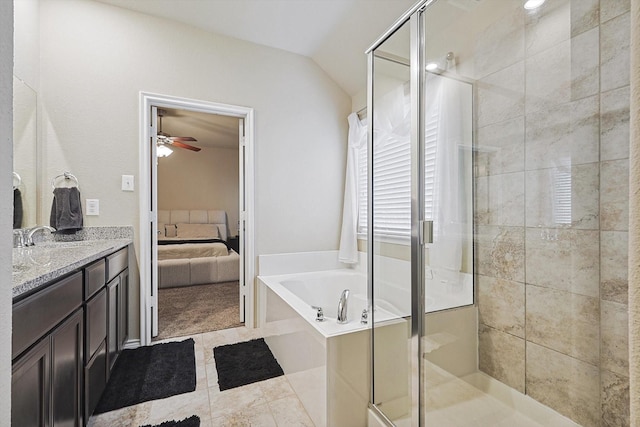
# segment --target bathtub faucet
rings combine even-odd
[[[311,306],[313,307],[311,308],[316,310],[316,316],[315,321],[317,322],[321,322],[325,321],[322,307],[316,306]]]
[[[337,323],[342,324],[347,323],[348,320],[347,315],[347,306],[349,294],[350,293],[349,289],[345,289],[342,293],[339,302],[338,306],[337,319]]]

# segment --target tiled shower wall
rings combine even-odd
[[[476,263],[479,316],[479,364],[482,371],[545,404],[585,426],[628,426],[629,412],[627,285],[629,100],[629,0],[548,0],[540,12],[529,13],[522,9],[521,2],[503,2],[517,5],[508,14],[487,28],[475,42],[474,63],[478,81],[476,95],[477,126],[476,189]]]

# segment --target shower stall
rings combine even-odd
[[[370,307],[382,307],[398,316],[377,320],[375,309],[371,313],[371,371],[370,418],[383,425],[408,426],[622,426],[629,425],[629,403],[627,277],[629,137],[629,2],[610,0],[422,0],[409,10],[367,50],[369,71],[367,116],[368,142],[360,151],[359,174],[369,184],[360,189],[359,231],[366,235]]]

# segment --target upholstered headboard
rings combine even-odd
[[[166,234],[166,225],[189,224],[213,224],[217,226],[221,239],[227,241],[227,219],[226,212],[222,210],[158,210],[158,232],[161,236],[172,237]]]

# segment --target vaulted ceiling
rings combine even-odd
[[[105,3],[188,24],[207,31],[281,49],[312,58],[347,93],[352,96],[366,88],[366,58],[364,51],[417,0],[98,0]]]

